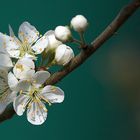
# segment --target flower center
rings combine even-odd
[[[31,55],[35,56],[35,55],[31,47],[31,45],[29,45],[25,42],[23,42],[20,47],[20,56],[23,57],[26,53]]]
[[[50,101],[45,98],[45,97],[40,95],[39,93],[41,92],[42,88],[40,87],[41,88],[36,88],[36,87],[32,85],[32,86],[28,92],[25,92],[21,90],[20,93],[21,94],[25,94],[31,97],[32,101],[35,101],[40,100],[41,101],[42,100],[46,102],[50,105],[52,104],[49,102]]]
[[[29,95],[34,98],[38,93],[40,90],[36,88],[33,86],[32,87],[30,91],[29,90]]]

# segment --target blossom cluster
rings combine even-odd
[[[49,106],[53,103],[59,103],[63,102],[64,98],[64,91],[58,87],[52,85],[48,85],[46,81],[51,75],[49,71],[50,66],[56,65],[67,66],[74,57],[74,53],[71,47],[66,45],[67,42],[78,42],[82,45],[82,40],[78,41],[74,39],[71,32],[71,28],[80,34],[82,34],[86,29],[88,25],[87,19],[83,15],[78,15],[72,19],[70,27],[66,26],[59,26],[54,30],[47,31],[43,36],[39,33],[35,27],[28,22],[24,22],[20,25],[18,33],[18,37],[16,37],[13,31],[11,26],[9,26],[9,35],[4,34],[0,32],[0,114],[2,114],[8,105],[11,103],[13,104],[13,107],[17,115],[21,116],[26,110],[27,114],[27,120],[32,124],[36,125],[40,125],[44,123],[47,117],[47,109],[44,103],[48,103]],[[37,62],[40,64],[37,67]]]

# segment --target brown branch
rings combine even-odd
[[[55,84],[62,79],[76,68],[79,66],[88,58],[106,41],[112,36],[113,36],[122,24],[135,12],[140,5],[140,0],[134,0],[134,1],[123,8],[117,16],[107,28],[90,44],[92,45],[87,46],[86,49],[82,50],[71,62],[69,65],[58,72],[54,73],[47,81],[46,84]]]
[[[50,84],[51,85],[55,84],[61,80],[71,72],[79,66],[89,58],[97,49],[101,47],[103,43],[107,41],[110,37],[114,35],[121,25],[124,24],[124,23],[140,6],[140,0],[133,0],[132,3],[131,3],[124,7],[113,21],[96,39],[90,44],[92,45],[87,45],[87,47],[85,49],[81,50],[81,52],[74,58],[73,59],[68,66],[65,67],[61,70],[53,74],[46,82],[46,84]],[[8,119],[12,117],[14,113],[13,109],[9,108],[11,109],[7,109],[0,117],[0,122],[1,122]]]

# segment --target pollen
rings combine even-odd
[[[28,80],[25,81],[30,82],[29,78]]]
[[[20,31],[19,33],[20,35],[24,35],[24,33]]]
[[[24,93],[23,92],[23,90],[20,90],[20,94]]]
[[[37,36],[39,36],[39,32],[36,32]]]
[[[22,70],[20,71],[24,71],[23,65],[19,64],[16,64],[16,68]]]
[[[42,48],[39,48],[40,51],[42,51]]]

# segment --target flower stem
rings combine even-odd
[[[84,34],[85,33],[81,32],[79,33],[82,44],[82,46],[81,44],[82,48],[85,48],[85,44],[86,44],[84,36]]]
[[[73,37],[73,42],[79,45],[79,44],[82,45],[82,42],[81,41],[74,38]]]

